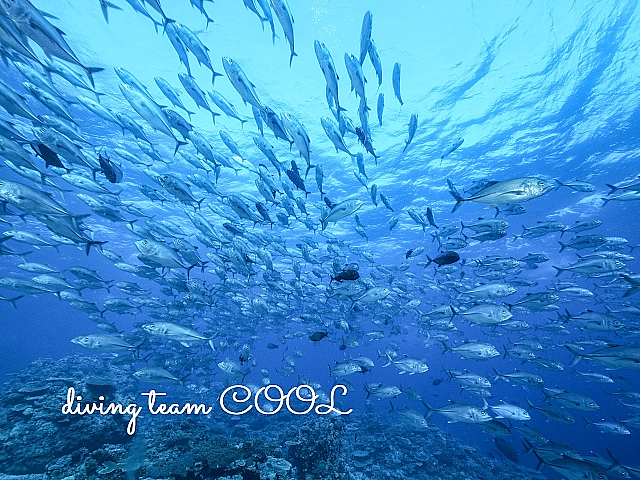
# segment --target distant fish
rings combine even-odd
[[[290,46],[290,59],[289,64],[290,67],[294,56],[298,56],[294,49],[294,37],[293,26],[294,20],[288,5],[287,0],[271,0],[271,4],[282,27],[286,38]]]
[[[392,78],[393,88],[396,97],[400,103],[401,106],[403,106],[403,102],[401,97],[400,86],[401,64],[396,62],[394,66]]]
[[[378,50],[376,45],[373,39],[371,39],[369,45],[369,49],[368,51],[370,59],[375,71],[378,78],[378,87],[380,87],[382,83],[383,78],[382,69],[382,65]]]
[[[122,170],[114,163],[107,158],[99,154],[98,156],[102,172],[110,183],[118,183],[122,180],[123,176]]]
[[[412,114],[410,120],[408,128],[408,138],[405,142],[405,146],[403,150],[403,154],[413,139],[415,135],[417,128],[418,117],[417,114]]]
[[[444,158],[456,150],[461,146],[464,141],[464,139],[463,138],[459,138],[446,148],[444,152],[442,154],[440,158],[441,158],[441,163]]]
[[[360,40],[360,53],[359,62],[361,66],[362,66],[369,50],[370,46],[372,30],[372,15],[370,11],[367,11],[364,16],[362,25],[361,29]]]

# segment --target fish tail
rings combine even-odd
[[[17,308],[16,301],[24,297],[24,295],[21,295],[19,296],[7,299],[5,299],[6,301],[10,303],[13,308],[15,309]]]
[[[574,357],[571,361],[570,366],[572,367],[576,365],[584,356],[578,349],[569,345],[565,345],[565,349],[566,348],[572,353]]]
[[[219,73],[212,69],[212,86],[215,82],[216,77],[219,77],[224,75],[220,73]]]
[[[387,363],[382,366],[385,367],[386,367],[392,364],[393,362],[390,356],[386,351],[385,354],[385,355],[387,359]]]
[[[555,179],[556,184],[557,182],[557,187],[556,185],[555,190],[559,189],[560,187],[565,186],[564,184],[557,179]]]
[[[608,454],[613,462],[615,466],[617,466],[621,465],[619,461],[613,455],[607,447],[606,450]],[[621,423],[616,418],[612,416],[616,422]]]
[[[451,349],[445,341],[441,341],[441,343],[443,347],[443,354],[451,350]]]
[[[459,193],[452,182],[448,179],[447,181],[449,185],[449,191],[456,201],[456,203],[452,210],[453,214],[462,204],[466,199],[463,198]]]
[[[566,270],[566,269],[561,268],[559,267],[553,266],[553,268],[557,270],[557,272],[555,276],[556,277],[558,277],[562,272]]]
[[[91,246],[99,246],[104,244],[108,242],[104,241],[94,241],[90,240],[92,241],[87,241],[86,246],[86,253],[87,257],[89,255]]]
[[[427,409],[427,413],[425,415],[425,419],[427,419],[431,416],[430,415],[436,410],[428,404],[426,402],[422,401],[423,406]]]
[[[184,380],[191,375],[191,372],[190,372],[184,376],[183,377],[178,379],[178,381],[183,387],[184,385]]]
[[[559,241],[558,243],[561,245],[561,248],[559,252],[560,254],[566,247],[567,249],[568,245],[564,243]]]
[[[83,65],[82,69],[83,68],[93,88],[95,88],[94,80],[93,78],[93,74],[104,70],[104,68],[96,67],[84,67]]]
[[[610,201],[614,199],[612,198],[608,199],[603,197],[600,198],[604,201],[603,207],[607,205],[606,204]]]
[[[433,264],[433,259],[430,258],[429,255],[426,255],[428,260],[428,262],[425,266],[426,269],[432,262]]]
[[[293,51],[292,51],[290,56],[290,60],[289,65],[291,67],[292,62],[294,55],[295,57],[299,56]]]
[[[391,401],[389,401],[391,408],[388,413],[392,413],[395,412],[396,409],[395,408]]]
[[[605,185],[610,188],[608,195],[610,195],[616,191],[619,190],[619,187],[613,186],[615,185],[607,184]]]
[[[179,141],[176,140],[176,146],[174,150],[174,157],[178,151],[178,149],[181,147],[179,146],[187,145],[187,142],[183,142]]]
[[[499,207],[495,207],[496,211],[496,215],[495,213],[494,218],[496,218],[499,214],[500,212]]]

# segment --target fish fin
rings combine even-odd
[[[86,253],[87,257],[89,255],[91,246],[99,246],[104,244],[108,242],[106,241],[87,241],[86,246]]]
[[[610,184],[606,184],[606,186],[610,188],[610,192],[607,194],[610,195],[619,189],[620,188]]]
[[[447,180],[449,187],[449,191],[456,201],[456,204],[452,210],[452,213],[456,211],[462,204],[462,203],[467,200],[463,198],[459,193],[450,179],[447,179]]]
[[[220,73],[219,73],[212,69],[212,86],[215,82],[216,77],[219,77],[224,75]]]
[[[82,69],[83,68],[93,88],[95,88],[94,80],[93,78],[93,74],[104,70],[104,68],[98,67],[84,67],[83,65]]]
[[[296,57],[298,56],[297,53],[293,52],[292,51],[290,58],[289,66],[291,67],[292,61],[294,56]]]
[[[187,145],[187,142],[184,142],[176,141],[176,146],[174,152],[174,157],[177,152],[180,146]]]
[[[10,303],[13,308],[15,309],[17,308],[16,303],[16,301],[24,297],[24,295],[21,295],[16,297],[5,299],[4,300]]]
[[[584,356],[580,351],[568,345],[565,345],[565,349],[566,348],[572,353],[574,357],[571,361],[570,366],[571,367],[575,366]]]

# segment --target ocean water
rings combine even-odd
[[[0,375],[7,381],[2,403],[2,474],[42,474],[54,478],[202,478],[254,478],[239,466],[217,470],[185,460],[184,470],[162,470],[158,459],[176,458],[176,446],[156,443],[182,427],[193,444],[208,429],[233,441],[272,440],[280,449],[266,450],[294,466],[278,478],[494,478],[512,475],[553,478],[627,478],[640,472],[637,436],[639,303],[636,250],[640,240],[636,211],[638,186],[637,153],[640,146],[637,50],[640,32],[638,2],[467,2],[289,1],[296,57],[274,12],[275,42],[269,25],[238,0],[203,3],[211,22],[187,0],[161,2],[166,17],[186,27],[205,47],[217,77],[188,50],[189,72],[204,92],[214,89],[233,104],[242,122],[225,114],[206,96],[213,114],[195,104],[177,76],[187,72],[162,25],[163,17],[148,1],[146,9],[157,25],[122,1],[109,8],[106,22],[99,1],[32,3],[50,16],[83,66],[104,69],[93,75],[101,106],[127,115],[141,126],[159,158],[145,154],[131,132],[90,112],[76,96],[97,97],[54,74],[49,78],[87,143],[72,140],[94,164],[99,154],[120,165],[122,180],[112,185],[100,170],[92,173],[108,195],[76,187],[34,155],[29,143],[17,146],[52,183],[40,185],[4,165],[0,170],[3,185],[17,183],[46,192],[70,215],[83,215],[85,239],[107,243],[86,250],[86,244],[67,245],[51,239],[52,230],[0,187],[0,233],[18,230],[35,234],[57,247],[28,244],[11,237],[0,243],[0,278],[38,276],[19,267],[27,262],[47,265],[78,290],[85,304],[51,291],[34,294],[0,284],[0,298],[18,301],[0,301]],[[60,411],[69,386],[93,400],[101,390],[87,387],[97,377],[114,388],[113,399],[146,404],[140,393],[155,389],[176,403],[203,402],[217,408],[190,431],[184,415],[164,420],[142,412],[135,437],[125,435],[126,423],[97,427],[99,415],[68,421]],[[347,416],[249,414],[233,417],[220,411],[218,397],[227,386],[242,383],[255,389],[270,382],[287,390],[303,383],[329,394],[334,383],[349,387],[337,403]],[[320,121],[325,116],[337,124],[313,41],[323,42],[336,64],[339,103],[355,127],[362,128],[358,97],[345,64],[345,53],[360,57],[361,30],[368,11],[382,67],[381,84],[368,54],[362,66],[371,140],[377,160],[348,129],[342,138],[351,155],[334,147]],[[172,129],[181,146],[136,112],[123,94],[114,67],[128,70],[147,91],[153,103],[179,112],[210,145],[219,168],[202,159],[202,169],[186,161],[182,152],[204,158],[191,141]],[[277,137],[264,121],[263,134],[279,161],[280,175],[253,140],[261,135],[252,111],[223,69],[223,56],[240,65],[262,106],[296,118],[308,134],[311,169],[295,145]],[[0,116],[34,144],[44,115],[57,116],[26,88],[17,61],[46,73],[46,51],[24,31],[38,61],[24,57],[4,44],[0,81],[23,98],[39,121],[10,113],[1,101]],[[530,421],[500,419],[511,433],[503,438],[518,452],[519,471],[478,420],[452,423],[437,410],[448,405],[468,404],[496,418],[493,408],[504,402],[529,410]],[[483,304],[499,304],[527,329],[470,323],[465,311]],[[143,277],[137,243],[146,238],[168,247],[182,266],[153,264]],[[552,442],[570,447],[581,456],[571,464],[569,451],[547,458],[539,441],[530,452],[519,430],[524,422]],[[186,345],[141,328],[156,321],[186,325],[202,336]],[[451,377],[467,371],[490,379],[488,407]],[[115,353],[85,348],[70,340],[99,333],[128,344]],[[491,358],[478,361],[448,350],[472,341],[491,343],[498,351]],[[507,375],[521,371],[541,376],[546,389],[503,381],[495,373]],[[466,293],[488,282],[514,286],[514,293],[489,298]],[[323,226],[331,205],[347,201],[363,202],[357,210]],[[66,439],[29,466],[30,451],[21,436],[40,446],[57,437]],[[155,83],[158,76],[171,84],[192,116],[171,105]],[[139,380],[132,374],[146,367],[163,368],[179,381]],[[549,420],[533,407],[560,407],[575,418],[571,425]],[[105,281],[84,289],[70,267],[88,267]],[[94,212],[81,195],[119,212],[126,221],[111,221]],[[345,376],[333,371],[363,355],[376,364]],[[192,244],[202,261],[197,264],[173,251],[175,238]],[[452,328],[439,328],[429,310],[450,305]],[[183,202],[156,180],[165,174],[182,181]],[[214,229],[206,245],[190,216],[201,214]],[[427,363],[428,372],[402,373],[404,356]],[[519,190],[524,177],[551,187],[539,195]],[[541,292],[558,295],[544,306],[516,304]],[[436,238],[445,229],[495,220],[509,224],[453,231]],[[430,262],[444,251],[457,251],[461,260],[445,266]],[[59,155],[69,171],[93,179],[91,170]],[[407,425],[402,406],[426,418],[428,426]],[[251,221],[229,206],[231,198],[243,199],[253,216]],[[595,351],[619,347],[608,364],[589,357]],[[581,249],[560,246],[587,234],[596,242]],[[234,140],[241,156],[238,163],[219,135],[222,130]],[[541,345],[522,349],[535,361],[514,357],[514,345],[524,341]],[[313,435],[341,443],[337,452],[311,443]],[[275,189],[267,199],[256,187],[260,178],[273,181]],[[211,180],[216,192],[207,191],[190,179],[195,173]],[[568,228],[588,219],[602,224],[575,234]],[[120,314],[105,303],[117,298],[133,304]],[[403,393],[375,396],[376,384],[397,387]],[[395,63],[401,64],[399,104],[392,81]],[[183,233],[148,229],[167,219]],[[167,198],[161,202],[145,197],[139,187],[146,186]],[[519,260],[529,254],[544,254],[549,259],[535,265]],[[289,181],[296,161],[305,192]],[[598,406],[575,409],[566,403],[587,398]],[[218,363],[234,361],[239,372],[227,376]],[[124,292],[117,282],[137,283],[140,295]],[[508,203],[525,207],[520,215],[504,215]],[[468,189],[482,180],[497,182],[471,194]],[[357,280],[332,280],[337,274],[359,272]],[[259,216],[256,201],[267,207],[272,223]],[[378,94],[384,94],[383,122],[378,122]],[[115,149],[129,151],[140,165],[119,156]],[[120,265],[101,254],[101,249],[120,255]],[[417,114],[415,135],[409,143],[410,118]],[[582,373],[606,375],[613,383],[604,383]],[[382,292],[379,299],[367,303],[366,291]],[[496,267],[497,258],[513,259],[507,268]],[[466,198],[457,210],[452,189]],[[336,291],[349,285],[358,290],[347,296]],[[19,388],[38,390],[29,401]],[[146,451],[131,438],[147,438]],[[317,165],[322,167],[322,188],[317,184]],[[20,27],[23,18],[13,15],[9,22]],[[422,401],[409,397],[408,387],[419,393]],[[0,156],[10,161],[16,156],[3,149]],[[549,233],[535,237],[544,221]],[[83,70],[67,62],[87,82]],[[355,154],[363,154],[360,173]],[[119,465],[107,473],[106,461]],[[140,304],[154,297],[159,305]]]

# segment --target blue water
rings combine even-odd
[[[614,344],[635,344],[639,319],[619,317],[626,327],[617,333],[581,330],[567,322],[568,336],[532,329],[521,333],[470,325],[455,316],[456,332],[448,332],[451,346],[470,339],[492,342],[502,354],[509,341],[536,339],[546,347],[539,355],[563,363],[564,372],[547,371],[502,356],[480,362],[447,353],[416,324],[417,312],[399,312],[408,301],[418,299],[423,313],[438,305],[471,306],[452,290],[439,284],[445,277],[422,265],[439,253],[437,242],[407,215],[408,207],[422,213],[432,207],[437,225],[441,227],[495,216],[495,209],[468,201],[455,212],[446,181],[450,178],[461,192],[480,179],[503,180],[530,176],[565,182],[577,179],[596,185],[595,191],[584,193],[561,187],[525,204],[525,215],[502,217],[510,223],[507,237],[460,248],[463,292],[482,279],[474,277],[474,260],[487,256],[523,257],[529,253],[544,253],[551,259],[537,269],[511,273],[506,279],[523,278],[538,283],[502,300],[513,304],[527,293],[543,291],[558,281],[552,266],[566,267],[578,260],[572,248],[559,253],[559,232],[535,239],[513,239],[538,221],[557,221],[569,226],[577,220],[600,219],[603,226],[586,233],[627,239],[623,254],[640,243],[635,202],[603,202],[611,184],[634,181],[640,144],[637,51],[640,40],[638,2],[508,2],[489,6],[476,2],[291,1],[297,55],[289,68],[289,46],[275,16],[277,39],[272,43],[270,30],[238,0],[204,4],[214,23],[208,26],[201,14],[186,1],[163,1],[165,13],[193,30],[208,48],[214,70],[223,73],[221,57],[234,58],[254,85],[260,101],[280,114],[291,113],[305,126],[311,141],[311,163],[323,165],[325,194],[334,202],[352,199],[365,203],[358,212],[369,239],[356,233],[353,215],[314,232],[290,217],[291,228],[240,221],[248,230],[280,235],[292,256],[286,259],[271,249],[276,269],[287,282],[293,278],[292,257],[303,267],[304,299],[275,294],[265,286],[260,265],[248,289],[232,288],[230,293],[218,293],[212,309],[188,310],[188,318],[199,331],[209,330],[202,317],[213,318],[220,335],[217,361],[239,358],[243,344],[251,346],[251,370],[245,381],[260,383],[260,369],[268,369],[271,382],[293,387],[301,375],[329,390],[334,381],[327,366],[363,354],[377,363],[371,372],[344,377],[355,387],[344,402],[357,412],[369,403],[391,423],[399,423],[386,400],[365,399],[364,381],[414,388],[430,406],[441,407],[451,400],[481,405],[481,400],[460,391],[456,382],[447,383],[445,370],[468,370],[492,378],[490,406],[501,402],[541,405],[545,398],[539,390],[493,381],[493,368],[508,374],[518,369],[542,375],[546,386],[588,395],[601,406],[597,412],[570,411],[577,421],[573,426],[550,422],[534,410],[528,423],[555,442],[569,445],[585,455],[594,452],[607,458],[607,448],[625,465],[640,465],[636,430],[622,437],[602,432],[582,421],[623,420],[636,412],[605,393],[636,389],[640,378],[634,370],[610,370],[598,363],[581,360],[576,369],[626,377],[631,385],[618,380],[612,385],[586,382],[569,367],[571,355],[561,344],[594,338]],[[107,25],[96,2],[53,1],[33,4],[58,18],[51,22],[66,33],[66,39],[85,65],[105,68],[94,76],[103,106],[126,113],[139,122],[166,164],[154,164],[150,169],[184,178],[197,171],[174,152],[175,142],[145,124],[123,97],[113,67],[128,69],[146,87],[159,105],[170,105],[153,82],[157,75],[169,81],[194,115],[190,121],[220,153],[229,154],[217,131],[228,131],[249,163],[270,165],[251,139],[257,132],[250,105],[246,106],[225,75],[216,79],[214,87],[248,120],[244,125],[222,114],[213,126],[210,113],[195,106],[176,77],[185,70],[166,35],[122,1],[122,11],[110,9]],[[87,317],[50,293],[19,299],[16,309],[0,301],[0,376],[18,372],[39,357],[61,358],[70,355],[99,355],[69,342],[77,336],[102,332]],[[325,99],[325,82],[312,46],[315,38],[325,43],[338,70],[340,104],[358,127],[358,101],[350,85],[343,58],[345,52],[359,56],[360,27],[366,10],[373,14],[373,35],[382,60],[383,82],[380,88],[369,58],[363,66],[373,145],[380,159],[376,162],[349,132],[344,139],[351,152],[364,152],[368,182],[390,198],[394,212],[372,202],[368,191],[355,179],[356,162],[334,148],[322,129],[320,117],[333,117]],[[49,264],[71,282],[74,278],[66,269],[78,264],[97,270],[103,279],[134,282],[166,300],[157,283],[118,270],[94,248],[87,258],[83,247],[35,248],[9,240],[3,244],[18,252],[33,250],[27,261]],[[358,262],[361,276],[392,290],[387,298],[352,312],[350,300],[327,299],[333,255],[327,248],[327,238],[342,241],[340,263]],[[185,213],[193,208],[175,201],[154,204],[138,192],[140,183],[163,190],[137,167],[122,160],[123,182],[113,187],[98,173],[99,182],[156,220],[170,219],[191,233],[197,232]],[[124,148],[147,161],[134,139],[76,104],[69,107],[87,140],[120,162],[112,148]],[[602,287],[611,280],[561,274],[559,281],[573,281],[596,294],[585,302],[561,295],[559,313],[639,305],[637,294],[623,299],[621,290],[607,295]],[[84,221],[95,238],[132,265],[141,265],[134,242],[140,240],[123,226],[93,215]],[[255,173],[222,168],[217,187],[223,195],[245,196],[249,205],[262,198],[254,185]],[[495,451],[492,436],[472,425],[450,424],[435,412],[430,421],[483,452]],[[377,355],[395,341],[399,352],[426,360],[428,373],[404,376]],[[92,210],[75,196],[82,191],[53,176],[53,181],[69,193],[45,188],[73,214],[90,214]],[[311,219],[318,224],[324,204],[311,171],[305,182],[309,196],[293,191],[304,200]],[[317,278],[296,247],[306,235],[319,244],[323,276]],[[286,168],[294,159],[302,169],[306,161],[265,127],[265,136]],[[134,316],[107,312],[104,317],[129,334],[137,324],[153,321],[145,308]],[[515,307],[513,318],[537,326],[558,318],[555,312],[529,312]],[[192,186],[196,198],[206,197],[201,212],[220,230],[224,221],[204,206],[210,203],[231,212],[216,197]],[[213,362],[188,379],[195,386],[225,379]],[[0,71],[0,80],[27,97],[20,74],[10,63]],[[191,72],[203,90],[211,89],[211,72],[190,55]],[[128,296],[115,288],[81,292],[84,298],[101,306],[108,298]],[[34,276],[18,269],[21,257],[1,256],[0,275]],[[296,349],[303,351],[292,377],[279,376],[283,357]],[[404,107],[394,97],[391,76],[395,62],[402,64],[401,88]],[[13,217],[14,227],[48,236],[47,229],[30,216],[24,224]],[[260,316],[251,311],[251,299],[258,295],[269,301],[273,312]],[[54,76],[56,88],[69,100],[80,94],[92,97]],[[404,271],[395,271],[405,260],[405,252],[422,246],[426,250]],[[412,113],[419,114],[417,131],[411,145],[402,154]],[[212,285],[221,283],[208,266],[190,273]],[[13,121],[31,140],[30,125],[0,109],[0,118]],[[379,92],[385,95],[384,123],[379,127],[375,108]],[[422,405],[402,395],[392,402],[426,412]],[[460,136],[465,143],[441,161],[441,154]],[[32,97],[27,102],[36,114],[52,114]],[[33,185],[4,167],[1,178]],[[328,337],[314,345],[306,335],[326,330]],[[374,330],[385,332],[382,339],[368,342],[363,335]],[[523,464],[534,469],[538,461],[530,454],[520,456]],[[203,259],[212,250],[190,237]],[[638,259],[626,262],[625,272],[632,274],[638,269]],[[520,435],[514,431],[508,440],[521,452]],[[379,264],[394,273],[391,282],[375,267]],[[305,336],[284,341],[284,334],[302,330]],[[387,222],[396,215],[400,222],[390,233]],[[373,266],[360,255],[364,251],[374,255]],[[189,401],[189,392],[175,387],[183,401]],[[546,466],[541,472],[553,479],[559,476]],[[352,348],[338,348],[350,339],[359,343]],[[18,293],[2,289],[0,295],[11,298]],[[337,323],[346,320],[351,331],[343,331]],[[272,341],[279,349],[265,348]]]

